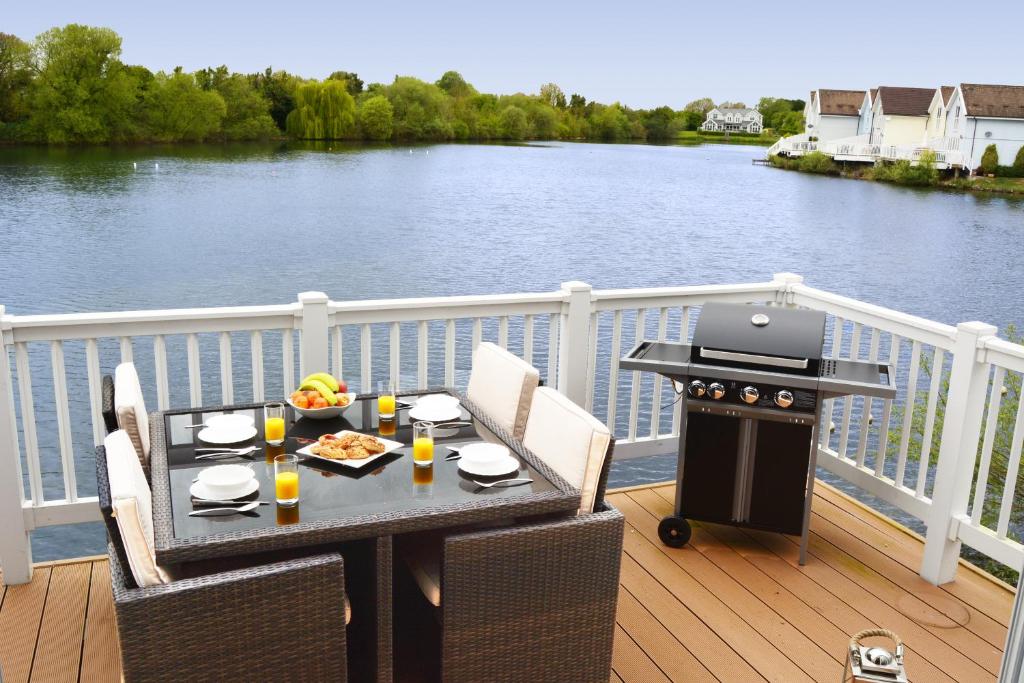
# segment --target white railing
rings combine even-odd
[[[926,523],[929,531],[923,575],[937,582],[951,579],[960,542],[1019,570],[1024,564],[1024,550],[1010,530],[1024,428],[1021,408],[1008,418],[1006,407],[1019,400],[1024,348],[994,337],[995,329],[972,322],[956,328],[812,288],[798,276],[780,273],[768,282],[650,289],[593,290],[585,283],[566,283],[558,290],[545,293],[339,302],[315,292],[301,294],[295,303],[275,306],[36,316],[0,316],[0,510],[7,522],[0,532],[0,558],[7,583],[26,581],[32,573],[28,534],[38,527],[99,519],[92,485],[92,451],[106,433],[100,413],[100,379],[121,361],[132,360],[140,371],[148,404],[160,408],[252,401],[287,395],[302,374],[327,367],[364,391],[372,391],[377,381],[390,378],[404,388],[466,384],[474,347],[486,338],[508,348],[541,369],[542,377],[602,419],[617,436],[617,459],[676,451],[681,407],[671,383],[648,373],[619,370],[619,359],[641,339],[688,340],[701,305],[709,301],[764,302],[813,308],[828,313],[827,352],[834,357],[871,359],[894,364],[899,392],[894,402],[851,396],[825,405],[819,463],[830,471]]]
[[[814,151],[817,147],[817,142],[810,141],[808,134],[804,133],[783,138],[774,143],[766,152],[766,158],[770,157],[776,154],[789,155],[800,155],[807,152]]]

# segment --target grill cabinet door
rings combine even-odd
[[[687,419],[681,504],[681,513],[685,518],[731,523],[739,441],[740,419],[696,412],[689,412]]]
[[[749,523],[751,527],[791,534],[800,535],[802,531],[803,509],[809,461],[812,426],[765,420],[759,420],[757,428]]]

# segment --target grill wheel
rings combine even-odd
[[[659,522],[658,533],[661,540],[665,545],[674,548],[682,548],[690,539],[692,534],[692,530],[688,521],[682,517],[674,516],[667,516]]]

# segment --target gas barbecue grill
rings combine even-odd
[[[665,545],[681,548],[692,535],[688,519],[728,524],[801,536],[800,564],[805,562],[822,400],[854,394],[890,399],[896,396],[892,366],[874,362],[822,358],[826,314],[820,311],[756,305],[709,303],[703,306],[690,344],[643,341],[619,362],[621,368],[656,372],[672,380],[684,403],[680,427],[675,514],[662,520],[658,532]]]

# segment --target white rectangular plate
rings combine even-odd
[[[358,469],[365,466],[403,446],[404,444],[379,437],[371,434],[385,445],[385,452],[362,459],[351,459],[341,460],[326,458],[313,453],[312,449],[315,443],[298,450],[297,453],[305,455],[322,462],[336,464]],[[339,437],[352,433],[358,433],[351,430],[343,430],[334,434]]]

